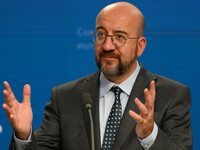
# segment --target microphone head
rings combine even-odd
[[[93,104],[91,96],[89,93],[83,93],[81,96],[81,98],[84,104],[86,109],[91,109]]]

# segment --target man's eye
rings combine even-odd
[[[126,39],[125,35],[121,34],[117,34],[114,36],[118,39]]]
[[[104,36],[105,34],[102,32],[97,32],[97,36],[100,37]]]

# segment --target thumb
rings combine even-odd
[[[29,84],[27,84],[24,86],[23,93],[23,99],[22,103],[26,103],[30,105],[30,100],[31,92],[31,88]]]

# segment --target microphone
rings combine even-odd
[[[91,149],[94,150],[95,150],[94,134],[94,128],[92,115],[92,111],[91,111],[93,103],[92,100],[91,95],[88,93],[83,93],[81,96],[81,98],[84,104],[86,109],[88,110],[90,121],[91,135]]]

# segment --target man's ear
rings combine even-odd
[[[138,48],[137,57],[140,57],[142,54],[146,46],[146,38],[144,37],[142,37],[138,39]]]

